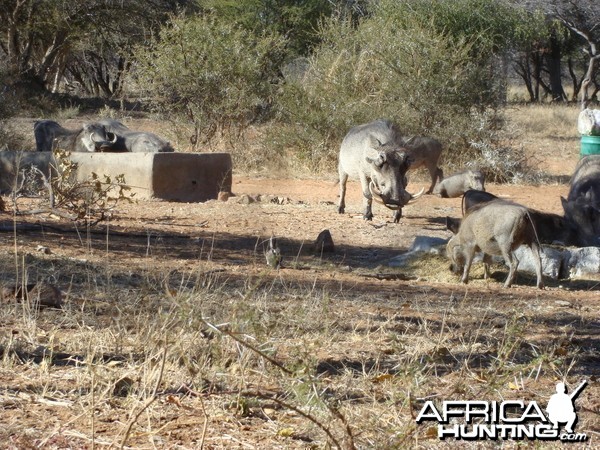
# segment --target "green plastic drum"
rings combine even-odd
[[[583,135],[581,138],[581,148],[580,152],[581,156],[600,154],[600,136]]]

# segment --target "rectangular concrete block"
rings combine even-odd
[[[231,192],[232,176],[232,162],[230,154],[226,153],[71,153],[70,160],[77,164],[76,179],[82,181],[90,179],[92,173],[97,174],[102,180],[104,175],[109,175],[113,181],[117,175],[123,174],[126,183],[138,199],[157,199],[186,202],[200,202],[212,199],[217,199],[219,192]],[[11,192],[16,183],[20,183],[23,171],[34,165],[47,176],[56,164],[52,152],[34,152],[2,151],[0,155],[0,190],[5,193]]]
[[[136,195],[137,199],[158,199],[185,202],[200,202],[217,198],[220,191],[230,192],[232,180],[232,164],[230,154],[225,153],[72,153],[71,160],[77,164],[77,180],[89,179],[93,172],[99,176],[108,175],[113,179],[118,175],[123,174],[126,183]]]

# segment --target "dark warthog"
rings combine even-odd
[[[133,131],[117,120],[111,119],[103,119],[98,122],[105,126],[107,130],[117,135],[117,141],[114,148],[124,152],[148,152],[152,153],[163,152],[173,152],[174,150],[169,142],[157,135],[153,133],[141,131]]]
[[[401,217],[403,206],[421,196],[424,189],[418,194],[412,195],[406,191],[406,173],[410,165],[410,161],[405,148],[400,146],[401,138],[396,127],[388,120],[377,120],[373,122],[353,127],[345,137],[341,145],[338,164],[340,188],[340,198],[338,212],[343,213],[345,209],[345,199],[347,178],[360,179],[364,200],[364,217],[367,221],[372,219],[372,199],[395,211],[394,222],[398,222]]]
[[[570,182],[570,189],[567,199],[560,197],[566,218],[570,219],[577,226],[580,236],[581,245],[586,246],[596,246],[600,245],[600,155],[589,155],[582,158],[577,165]]]
[[[467,283],[470,269],[475,253],[484,252],[485,275],[487,279],[489,271],[488,266],[492,255],[502,255],[509,267],[509,273],[504,286],[509,288],[513,283],[518,265],[518,261],[513,254],[514,250],[521,245],[526,245],[530,247],[533,254],[537,277],[537,288],[543,288],[540,253],[535,227],[528,210],[523,206],[502,201],[492,201],[473,208],[463,219],[457,234],[450,239],[447,245],[447,254],[452,264],[452,270],[456,273],[462,272],[461,282]]]
[[[558,244],[567,246],[574,245],[579,245],[580,240],[575,224],[569,219],[556,214],[543,212],[528,208],[529,213],[534,224],[540,244]],[[474,208],[491,201],[506,202],[504,203],[514,204],[485,191],[469,190],[463,196],[462,203],[463,215],[467,214]],[[447,228],[454,233],[456,233],[462,220],[447,217],[446,222]]]
[[[41,120],[34,123],[34,134],[36,142],[36,147],[38,151],[51,151],[55,148],[60,148],[72,152],[94,152],[115,151],[113,147],[117,139],[116,135],[107,131],[104,125],[97,123],[89,123],[85,124],[79,129],[75,130],[71,130],[64,128],[56,122],[51,120]]]
[[[407,153],[410,160],[410,165],[409,172],[421,167],[425,167],[428,171],[431,177],[431,185],[425,193],[431,194],[437,181],[440,182],[443,180],[443,173],[442,169],[438,167],[438,162],[443,148],[441,143],[436,139],[428,137],[415,137],[404,140],[403,146],[407,149]]]
[[[448,177],[438,184],[433,192],[444,198],[453,198],[461,196],[468,190],[473,190],[484,191],[485,176],[481,171],[467,170]]]

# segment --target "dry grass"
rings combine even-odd
[[[583,342],[595,343],[592,333],[597,323],[585,303],[575,304],[565,318],[554,304],[555,293],[540,295],[532,290],[487,291],[484,280],[475,280],[471,291],[449,284],[427,285],[437,277],[423,274],[448,273],[444,258],[432,257],[406,271],[421,274],[420,283],[377,282],[370,277],[380,270],[367,268],[343,281],[345,263],[325,263],[301,255],[299,269],[269,270],[258,257],[220,248],[208,239],[194,257],[189,255],[187,239],[92,234],[81,242],[74,233],[49,232],[48,239],[73,250],[73,257],[24,253],[29,236],[19,236],[13,246],[9,237],[2,243],[2,281],[13,281],[17,271],[22,279],[56,281],[66,293],[64,310],[36,309],[29,304],[6,304],[0,311],[0,350],[0,400],[5,427],[0,430],[0,440],[9,448],[235,448],[425,448],[441,445],[426,426],[417,426],[413,420],[425,399],[475,399],[526,398],[545,402],[557,379],[579,380],[583,374],[595,372],[597,351]],[[578,429],[597,430],[596,391],[579,402],[582,412]],[[126,241],[130,258],[114,258]],[[231,271],[230,258],[242,269]]]
[[[587,377],[592,383],[577,402],[580,417],[576,430],[588,433],[593,446],[600,431],[598,413],[600,394],[594,382],[599,373],[597,299],[597,284],[590,282],[541,292],[523,285],[504,291],[496,283],[482,280],[479,266],[472,269],[472,284],[459,287],[444,258],[432,255],[402,271],[386,271],[414,281],[379,280],[378,259],[399,249],[395,243],[377,247],[378,255],[347,238],[356,247],[328,259],[303,253],[299,230],[315,220],[304,211],[315,209],[321,216],[328,206],[302,204],[255,208],[244,213],[244,205],[225,205],[220,232],[187,227],[173,211],[184,208],[186,216],[217,214],[214,209],[201,210],[191,205],[145,205],[129,208],[139,214],[121,222],[117,216],[108,229],[4,233],[0,234],[0,281],[5,284],[39,281],[56,282],[66,294],[63,310],[37,309],[34,304],[9,302],[0,307],[0,448],[179,448],[186,449],[273,448],[450,448],[458,443],[439,441],[430,426],[415,424],[415,417],[426,399],[536,400],[544,406],[559,379],[572,385]],[[277,271],[266,268],[258,241],[285,220],[295,240],[286,247],[287,268]],[[395,239],[406,230],[373,227],[357,224],[373,236]],[[543,139],[542,126],[530,139],[525,119],[530,116],[521,109],[524,140]],[[49,242],[56,252],[47,255],[33,251],[39,242]],[[541,448],[552,444],[524,441],[519,447]],[[157,227],[161,222],[174,222],[168,234]],[[460,447],[482,448],[485,444],[462,442]],[[570,109],[555,113],[571,121]]]

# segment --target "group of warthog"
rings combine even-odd
[[[168,141],[153,133],[131,130],[122,123],[113,119],[102,119],[98,121],[87,123],[74,130],[64,128],[57,122],[50,120],[42,120],[34,122],[34,133],[37,151],[51,151],[57,148],[73,152],[173,152],[174,150]]]
[[[399,222],[403,207],[421,197],[425,189],[414,195],[407,191],[407,171],[426,166],[431,176],[431,184],[426,192],[446,197],[463,197],[463,220],[447,218],[447,226],[454,234],[447,244],[447,255],[455,272],[462,273],[462,282],[467,283],[472,262],[476,253],[483,253],[484,277],[488,277],[488,265],[493,255],[502,256],[510,268],[505,287],[512,286],[518,263],[513,251],[522,244],[531,248],[536,268],[537,287],[543,288],[540,249],[541,244],[559,244],[567,246],[600,246],[600,155],[589,155],[580,160],[573,174],[567,199],[561,198],[564,211],[563,216],[533,210],[522,205],[499,198],[484,191],[484,177],[481,172],[469,170],[444,178],[438,162],[442,149],[441,142],[429,137],[404,138],[392,122],[380,119],[351,129],[342,141],[339,157],[340,198],[338,212],[343,214],[345,207],[346,183],[349,177],[360,180],[364,199],[364,219],[372,220],[372,200],[394,210],[394,222]]]

